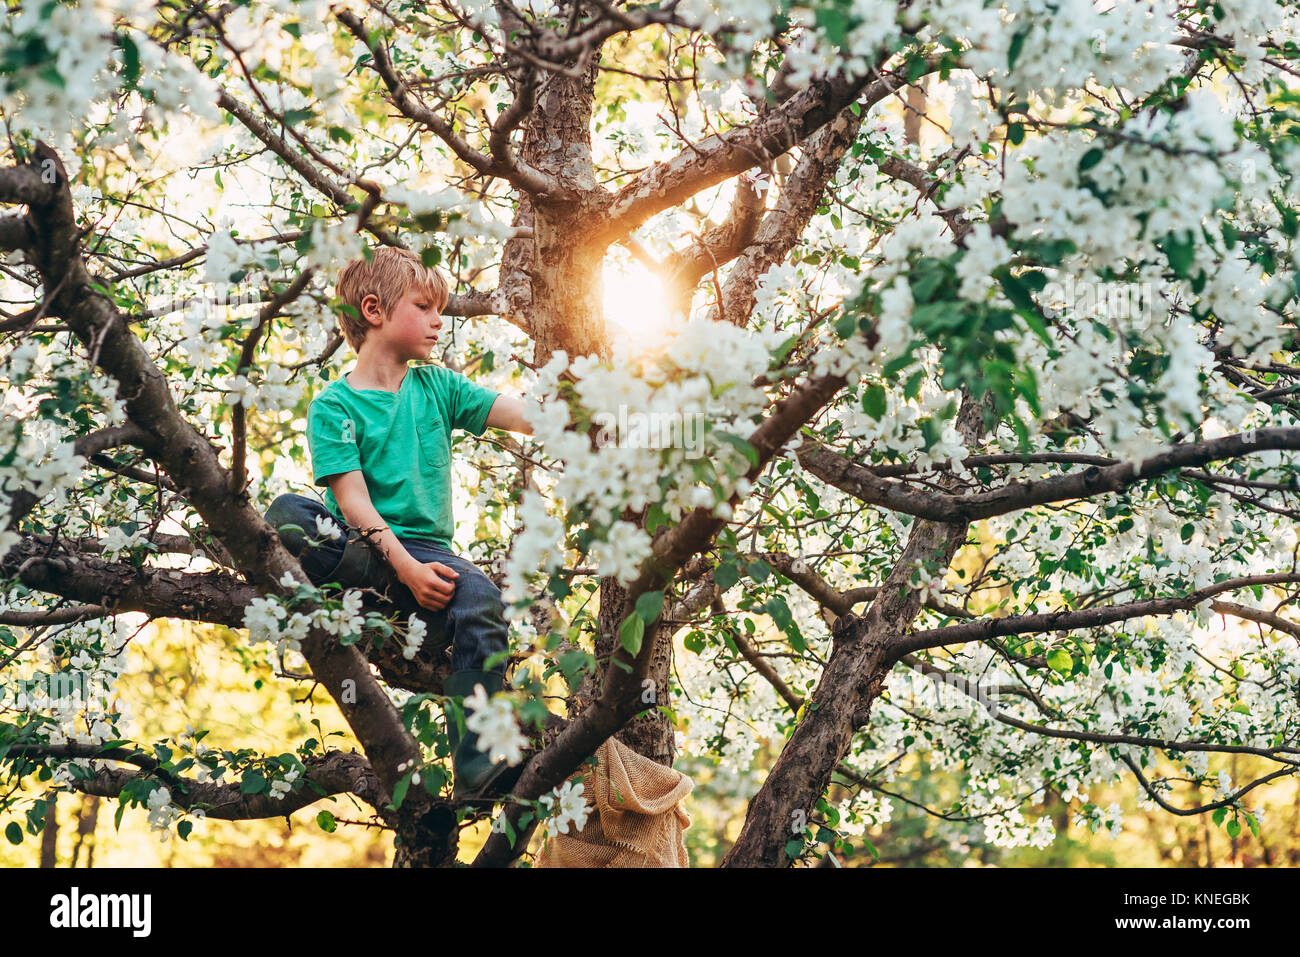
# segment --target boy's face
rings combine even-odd
[[[371,310],[367,309],[367,317],[373,325],[367,336],[367,341],[373,338],[382,342],[405,360],[420,360],[429,358],[437,341],[443,324],[436,302],[433,298],[413,287],[409,289],[395,305],[388,319],[375,327],[374,323],[380,315],[376,298],[374,309],[374,319],[370,319]]]

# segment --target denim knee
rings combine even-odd
[[[509,647],[508,626],[504,618],[505,606],[498,587],[474,565],[472,571],[454,565],[460,574],[449,610],[449,626],[452,632],[452,670],[488,670],[485,661],[490,657],[506,651]],[[504,671],[504,662],[496,662],[489,670]]]
[[[505,605],[498,588],[476,564],[435,543],[418,540],[402,540],[404,547],[420,562],[440,562],[457,572],[452,598],[446,608],[446,626],[451,645],[452,667],[454,671],[473,670],[488,670],[485,663],[488,658],[506,651],[509,646],[509,630],[504,617]],[[504,662],[497,662],[489,670],[504,671]]]
[[[287,550],[298,557],[305,573],[313,583],[320,584],[338,563],[346,544],[346,536],[341,533],[329,541],[321,542],[316,519],[322,517],[335,521],[323,503],[309,497],[287,492],[277,497],[268,509],[265,516],[268,523],[275,528]]]
[[[292,493],[285,493],[273,500],[265,515],[267,522],[278,531],[285,525],[298,525],[309,539],[317,537],[316,519],[322,516],[333,519],[324,504],[306,496]],[[295,543],[301,548],[307,543],[304,538]],[[300,538],[290,530],[285,537]],[[293,549],[292,545],[286,540],[286,546]]]
[[[428,638],[438,638],[447,641],[453,671],[480,670],[504,671],[505,662],[498,662],[487,668],[486,659],[509,649],[508,628],[504,616],[505,607],[498,588],[477,566],[440,546],[431,546],[427,543],[403,540],[403,544],[414,558],[423,563],[440,562],[455,571],[452,597],[445,607],[436,611],[420,606],[409,589],[402,585],[393,592],[394,601],[405,614],[414,614],[426,621]]]

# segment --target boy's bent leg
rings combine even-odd
[[[505,607],[498,588],[475,564],[439,546],[403,540],[403,545],[421,562],[439,561],[457,572],[452,599],[444,610],[447,636],[451,641],[453,674],[444,681],[444,693],[451,697],[469,697],[480,684],[488,697],[504,689],[504,661],[494,663],[489,670],[486,660],[508,650],[508,628],[504,616]],[[462,738],[456,721],[449,720],[454,774],[453,800],[464,800],[480,795],[509,771],[504,761],[497,762],[478,748],[478,734],[467,731]]]
[[[449,623],[453,649],[452,666],[454,671],[477,669],[505,673],[505,660],[497,661],[489,667],[486,663],[489,658],[500,655],[509,650],[509,629],[504,616],[505,606],[498,588],[484,573],[470,562],[462,560],[461,565],[466,566],[467,571],[456,565],[451,566],[461,573],[456,582],[456,590],[449,608]]]
[[[327,539],[320,535],[317,518],[324,518],[337,525],[337,521],[322,503],[306,496],[289,493],[276,497],[266,514],[267,523],[277,530],[286,548],[299,559],[304,571],[313,584],[336,583],[344,587],[368,587],[383,589],[388,583],[387,571],[378,555],[365,543],[358,541],[349,542],[346,534],[341,532]]]
[[[509,649],[509,630],[504,616],[505,606],[499,589],[478,566],[446,549],[421,542],[402,540],[403,545],[420,562],[441,562],[459,573],[453,581],[454,589],[451,600],[446,607],[446,625],[452,646],[452,668],[454,672],[481,670],[504,673],[505,662],[498,662],[488,668],[485,662],[494,655],[499,655]]]
[[[303,495],[286,492],[275,499],[265,513],[266,520],[280,535],[282,541],[290,552],[296,555],[300,554],[308,547],[311,538],[317,535],[316,519],[321,516],[331,517],[322,503]]]

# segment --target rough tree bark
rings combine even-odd
[[[897,655],[893,645],[905,635],[922,605],[920,593],[909,583],[915,569],[925,563],[928,575],[942,575],[963,543],[969,526],[966,522],[944,523],[918,520],[911,529],[906,546],[864,615],[841,615],[833,630],[833,651],[805,713],[758,793],[750,802],[742,832],[722,863],[728,867],[775,867],[789,864],[786,845],[793,837],[802,840],[802,829],[812,818],[815,804],[829,786],[832,774],[849,750],[853,734],[868,722],[871,708]],[[983,420],[980,404],[965,389],[957,426],[966,444],[973,445],[978,438]]]

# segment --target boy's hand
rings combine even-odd
[[[454,579],[458,577],[458,573],[441,562],[421,563],[413,560],[409,565],[404,566],[398,573],[399,580],[409,588],[420,605],[430,610],[440,610],[446,607],[454,593],[455,584]]]

